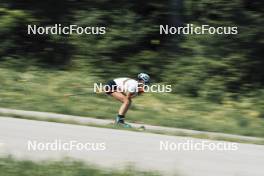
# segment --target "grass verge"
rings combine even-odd
[[[120,103],[107,96],[92,93],[93,83],[106,82],[106,80],[102,80],[94,76],[83,70],[74,71],[48,70],[38,68],[33,66],[19,69],[5,68],[0,65],[0,78],[1,82],[0,97],[0,107],[5,107],[7,108],[57,113],[74,115],[95,117],[101,119],[113,119],[117,113]],[[241,97],[236,101],[225,97],[221,103],[214,103],[202,98],[187,97],[182,95],[165,93],[163,94],[147,93],[142,96],[135,98],[129,111],[127,117],[130,122],[142,122],[146,124],[170,127],[173,127],[203,131],[218,132],[232,134],[237,134],[247,136],[264,137],[264,124],[263,113],[264,105],[261,97],[251,96],[253,97]],[[78,93],[80,96],[67,96]]]
[[[95,166],[86,164],[78,161],[74,161],[69,159],[66,159],[62,161],[46,161],[38,162],[28,161],[16,160],[10,157],[5,158],[0,158],[0,176],[45,176],[49,175],[54,176],[159,176],[159,174],[152,172],[148,172],[138,171],[132,167],[128,167],[122,170],[107,170],[95,167]]]

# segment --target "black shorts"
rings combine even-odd
[[[108,81],[105,88],[106,94],[110,95],[117,90],[117,85],[115,81],[113,80],[109,80],[111,81]]]

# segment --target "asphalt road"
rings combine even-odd
[[[46,122],[2,117],[0,117],[0,155],[4,155],[11,154],[15,157],[21,159],[43,160],[52,159],[57,160],[65,157],[69,157],[97,165],[104,168],[121,168],[129,164],[135,165],[136,169],[158,171],[166,175],[172,175],[174,174],[186,176],[264,176],[264,146],[258,145],[230,143],[219,141],[207,141],[200,139],[153,134],[110,129]],[[208,146],[201,150],[202,143],[210,145],[214,148],[214,146],[220,146],[220,150],[210,150]],[[35,141],[39,149],[35,151],[29,150],[29,143],[33,145]],[[78,144],[80,150],[86,144],[86,149],[78,151],[77,147],[73,147],[73,150],[68,150],[71,142],[74,146]],[[165,149],[161,150],[161,141],[164,145],[167,142],[171,147],[169,151]],[[200,145],[196,150],[186,151],[186,147],[194,146],[194,144]],[[59,149],[54,148],[56,141],[59,146],[64,146],[66,150]],[[223,146],[233,150],[223,151]],[[181,142],[182,146],[178,146],[179,150],[175,149],[175,145],[180,145]],[[51,149],[47,151],[43,149]]]

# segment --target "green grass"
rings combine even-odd
[[[120,103],[105,95],[92,93],[93,83],[104,81],[90,74],[91,70],[67,71],[63,71],[44,69],[40,69],[36,67],[18,68],[6,68],[7,66],[0,66],[0,107],[38,111],[43,111],[102,118],[113,119],[116,114],[119,107]],[[142,96],[138,97],[134,100],[131,108],[128,113],[127,118],[130,122],[142,122],[148,124],[182,128],[206,131],[219,132],[244,135],[253,136],[264,137],[264,119],[262,118],[264,113],[264,108],[261,97],[241,98],[237,101],[226,98],[221,104],[210,102],[202,98],[192,98],[183,96],[176,94],[161,94],[147,93]],[[64,96],[76,93],[85,93],[84,95],[76,96]]]
[[[83,162],[74,161],[67,159],[63,161],[53,161],[37,162],[27,161],[15,160],[9,157],[10,158],[0,158],[0,176],[49,176],[47,175],[54,176],[157,176],[160,174],[150,172],[146,172],[138,171],[132,167],[128,167],[122,170],[107,170],[95,167],[95,166],[82,163]]]

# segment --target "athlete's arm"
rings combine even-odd
[[[135,97],[135,93],[133,93],[129,92],[128,94],[127,92],[127,98],[130,99],[134,97]]]

